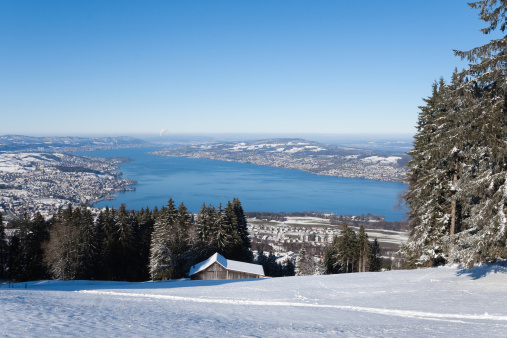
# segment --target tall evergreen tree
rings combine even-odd
[[[371,251],[370,245],[367,233],[366,233],[363,225],[361,225],[359,231],[357,238],[359,255],[358,259],[359,263],[359,272],[363,272],[370,271],[370,267]]]
[[[380,246],[376,238],[375,238],[371,246],[370,252],[371,252],[370,264],[369,271],[376,272],[381,271],[381,251]]]
[[[296,259],[295,270],[295,276],[304,276],[321,274],[321,271],[318,265],[315,261],[312,255],[308,255],[304,246],[300,250]]]
[[[114,244],[114,253],[113,251],[115,273],[113,278],[116,280],[132,280],[136,273],[135,264],[137,261],[137,242],[134,237],[134,231],[133,226],[135,219],[131,213],[127,212],[125,204],[121,204],[117,212],[116,212],[114,221],[115,225],[114,227],[117,233],[114,237],[116,240]]]
[[[241,241],[235,259],[246,262],[251,262],[253,259],[253,255],[251,249],[251,242],[247,226],[247,223],[241,203],[238,198],[234,198],[232,202],[232,209],[234,213],[236,220],[236,231]]]
[[[150,273],[152,280],[162,280],[171,279],[173,276],[173,272],[174,258],[172,250],[171,242],[178,216],[177,210],[172,199],[169,199],[167,206],[162,209],[155,222],[152,236],[150,254]]]
[[[80,217],[80,209],[75,209],[69,204],[65,210],[59,210],[57,214],[53,215],[51,222],[50,234],[50,238],[44,247],[44,254],[45,260],[49,266],[51,275],[54,279],[71,280],[79,278],[81,272],[80,259],[80,230],[78,221]]]
[[[470,67],[460,72],[455,71],[450,85],[440,84],[421,110],[412,156],[414,160],[409,163],[409,192],[405,195],[409,211],[411,232],[409,242],[402,250],[416,266],[434,265],[449,261],[455,261],[470,267],[477,262],[507,259],[506,239],[507,235],[505,214],[507,183],[507,53],[507,36],[468,51],[455,51],[456,55],[470,62]],[[493,0],[484,0],[469,4],[473,8],[480,10],[480,18],[488,24],[482,31],[487,34],[499,29],[503,33],[506,27],[507,2]]]
[[[3,224],[3,216],[1,212],[0,214],[0,279],[6,278],[7,276],[7,272],[8,252],[7,239],[6,237],[5,228]]]
[[[155,221],[154,220],[154,213],[148,209],[142,209],[137,215],[137,226],[135,229],[135,238],[139,244],[138,257],[136,260],[138,262],[137,269],[136,280],[140,281],[144,281],[150,278],[149,270],[148,268],[150,260],[150,252],[151,238]]]
[[[341,233],[337,238],[336,245],[337,245],[335,257],[335,264],[340,265],[341,269],[341,272],[345,273],[356,272],[358,268],[358,263],[359,259],[357,238],[355,232],[344,222],[342,225]]]

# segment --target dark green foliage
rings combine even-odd
[[[45,261],[49,266],[49,270],[52,277],[56,279],[70,280],[75,279],[93,279],[95,268],[93,264],[97,253],[94,246],[95,232],[93,220],[89,211],[85,207],[73,209],[70,204],[63,212],[60,208],[58,213],[52,217],[49,240],[44,246],[44,255]]]
[[[294,265],[290,261],[282,263],[277,262],[277,258],[274,254],[270,252],[269,256],[267,258],[263,251],[260,251],[254,263],[257,264],[262,265],[264,270],[264,274],[271,277],[294,276]],[[288,266],[292,264],[292,267]]]
[[[0,212],[0,279],[3,279],[7,277],[7,269],[8,255],[8,251],[7,240],[4,226],[3,225],[3,216]]]
[[[196,249],[198,250],[200,259],[207,258],[216,252],[229,259],[247,262],[252,262],[253,258],[251,250],[251,243],[248,234],[246,220],[240,201],[234,198],[233,202],[228,202],[225,209],[220,205],[218,210],[211,206],[203,205],[197,216],[195,233]]]
[[[342,267],[338,264],[340,263],[335,260],[337,253],[338,242],[337,244],[338,239],[339,238],[335,236],[331,245],[326,248],[324,252],[323,263],[324,274],[336,274],[340,272],[341,268]]]
[[[359,272],[376,271],[380,271],[380,247],[376,239],[371,244],[363,226],[361,226],[357,234],[344,222],[339,236],[335,237],[332,244],[324,251],[323,265],[326,274]]]
[[[135,223],[134,232],[134,236],[136,240],[138,249],[137,252],[137,256],[135,260],[136,266],[135,280],[144,281],[150,278],[149,266],[150,260],[150,252],[151,238],[155,222],[155,212],[151,212],[148,207],[146,210],[142,209],[137,215],[137,220]]]
[[[242,207],[241,203],[238,198],[234,198],[232,204],[232,210],[234,214],[236,221],[236,230],[239,237],[241,241],[237,246],[235,251],[235,255],[233,259],[246,262],[252,262],[253,258],[252,251],[250,250],[251,246],[251,242],[248,231],[246,218]],[[228,203],[228,209],[230,204]]]
[[[370,244],[370,249],[371,255],[370,262],[369,271],[376,272],[381,271],[381,257],[380,246],[378,243],[377,239],[375,237],[374,242]]]
[[[138,242],[134,239],[134,229],[136,221],[135,216],[127,212],[125,205],[121,204],[115,215],[114,224],[115,224],[114,228],[116,232],[114,235],[114,243],[112,244],[114,265],[113,270],[114,272],[112,280],[128,280],[136,274],[135,264],[137,261],[137,254],[138,250],[137,246]]]
[[[469,68],[461,71],[455,71],[449,85],[441,81],[434,85],[432,94],[426,101],[420,112],[413,150],[410,154],[414,159],[409,163],[408,191],[404,198],[409,208],[410,240],[402,249],[407,258],[408,266],[434,266],[450,261],[457,262],[469,267],[478,262],[507,259],[506,240],[507,236],[505,211],[506,205],[505,192],[507,188],[507,58],[507,36],[466,52],[455,51],[456,55],[471,62]],[[480,18],[488,24],[483,33],[490,33],[499,27],[502,32],[505,30],[507,3],[485,0],[472,3],[470,7],[480,9]]]
[[[174,274],[174,252],[172,251],[173,237],[176,231],[177,221],[177,210],[172,199],[169,199],[167,206],[162,208],[155,222],[151,243],[150,273],[152,280],[162,280],[171,279]]]
[[[46,222],[39,213],[32,221],[27,215],[11,225],[18,230],[7,247],[4,228],[0,227],[0,277],[21,281],[48,278],[53,278],[65,280],[86,279],[140,281],[150,279],[169,279],[186,277],[191,266],[217,251],[223,254],[229,259],[251,261],[252,254],[249,247],[243,246],[250,243],[241,204],[236,199],[225,208],[203,207],[197,218],[197,225],[183,203],[176,209],[172,200],[160,210],[127,211],[123,204],[118,210],[106,208],[94,220],[89,210],[85,207],[74,208],[70,205],[64,209],[60,208],[50,222]],[[280,274],[282,267],[274,266],[273,273]]]
[[[192,265],[209,257],[216,252],[228,259],[251,262],[252,256],[245,218],[239,200],[235,199],[233,203],[229,201],[225,209],[220,205],[218,209],[212,206],[203,205],[196,218],[195,224],[192,223],[192,219],[183,203],[176,209],[172,200],[160,211],[155,223],[151,244],[150,269],[153,280],[181,278],[187,276],[189,270]]]
[[[12,237],[9,249],[8,268],[8,276],[17,281],[24,281],[42,279],[47,277],[47,268],[44,262],[43,255],[43,251],[42,247],[48,239],[48,224],[41,215],[37,213],[34,220],[30,220],[27,214],[23,215],[22,219],[16,221],[16,226],[20,230]]]
[[[344,222],[342,225],[341,235],[337,237],[337,245],[336,249],[335,260],[341,267],[341,272],[347,273],[352,272],[358,272],[359,250],[358,243],[356,235],[354,231]]]

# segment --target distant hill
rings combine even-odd
[[[45,151],[62,150],[75,148],[90,149],[99,149],[115,147],[137,146],[149,144],[147,142],[136,138],[123,136],[117,137],[97,137],[93,138],[79,137],[37,137],[18,135],[5,135],[0,137],[0,151],[9,151],[30,150]]]
[[[295,169],[321,175],[348,177],[355,177],[387,181],[400,182],[404,179],[406,172],[406,164],[411,157],[401,152],[389,152],[341,147],[295,138],[276,138],[260,140],[237,142],[222,142],[197,144],[178,146],[153,152],[157,155],[179,157],[201,158],[248,163],[274,167]]]

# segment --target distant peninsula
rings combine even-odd
[[[333,146],[302,139],[278,138],[252,141],[209,143],[185,145],[153,151],[152,154],[174,157],[198,158],[247,163],[272,167],[294,169],[320,175],[344,177],[351,177],[394,182],[403,182],[407,172],[406,164],[411,157],[402,153],[389,153],[377,151]]]

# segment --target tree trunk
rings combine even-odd
[[[451,207],[451,220],[450,231],[450,235],[454,235],[455,234],[456,216],[456,192],[454,192],[454,194],[452,198]],[[453,188],[456,189],[456,186],[458,178],[458,162],[456,161],[454,170],[453,181]]]

